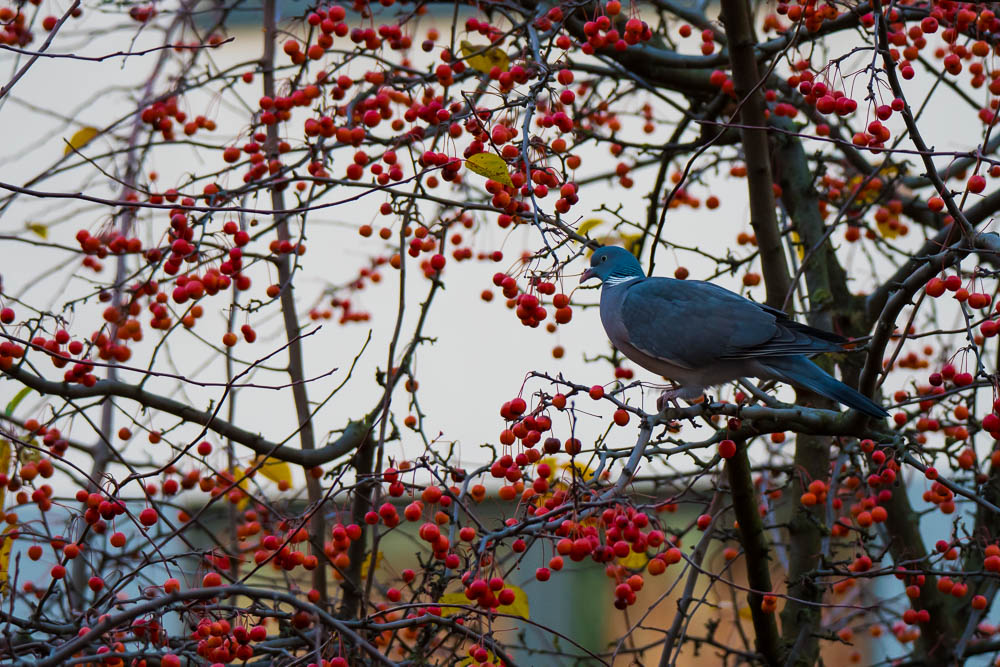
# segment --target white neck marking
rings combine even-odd
[[[611,287],[617,286],[623,284],[639,279],[641,276],[623,276],[613,275],[604,280],[604,286]]]

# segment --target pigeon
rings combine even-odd
[[[810,355],[841,350],[848,340],[838,335],[798,323],[779,310],[750,300],[710,282],[645,276],[637,257],[622,247],[607,246],[594,251],[589,268],[581,276],[580,283],[596,277],[602,281],[599,315],[612,345],[633,362],[676,383],[677,387],[665,393],[661,400],[693,399],[703,395],[704,389],[745,377],[776,380],[799,386],[878,419],[889,415],[883,407],[830,375],[809,360]]]

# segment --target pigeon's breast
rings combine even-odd
[[[613,345],[624,355],[635,363],[644,368],[674,381],[684,383],[684,379],[690,375],[690,370],[666,360],[650,355],[631,344],[621,312],[621,306],[627,285],[604,287],[601,295],[600,308],[601,320],[607,334]]]

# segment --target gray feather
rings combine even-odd
[[[639,365],[672,380],[681,386],[670,394],[682,398],[695,398],[706,388],[747,376],[775,379],[795,384],[854,408],[874,417],[883,417],[887,414],[881,406],[826,373],[808,360],[808,356],[823,352],[840,350],[847,340],[840,336],[796,322],[777,309],[753,302],[737,294],[707,282],[645,277],[636,258],[623,248],[605,247],[595,252],[580,282],[596,277],[603,281],[600,308],[601,319],[610,340],[624,355]]]
[[[633,281],[612,289],[614,297],[621,300],[619,314],[625,324],[626,335],[632,345],[653,355],[689,368],[696,368],[722,360],[748,360],[766,357],[808,354],[838,350],[845,340],[838,336],[796,323],[780,312],[755,303],[710,283],[659,278],[647,278]]]

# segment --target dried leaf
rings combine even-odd
[[[262,462],[262,457],[258,457],[254,462],[254,466],[260,465],[258,471],[265,477],[277,483],[286,482],[290,487],[292,482],[292,473],[289,463],[272,458],[268,458]]]
[[[477,174],[496,181],[506,186],[514,186],[508,171],[507,163],[499,155],[484,152],[470,156],[466,161],[466,165],[469,170]]]
[[[510,66],[509,58],[505,52],[498,47],[489,45],[476,45],[464,40],[460,42],[461,53],[469,66],[480,72],[489,73],[493,67],[497,67],[503,72],[508,71]]]
[[[67,141],[67,145],[64,150],[64,155],[68,155],[74,151],[83,147],[96,137],[100,132],[98,129],[90,126],[85,126],[73,134],[71,138]]]

